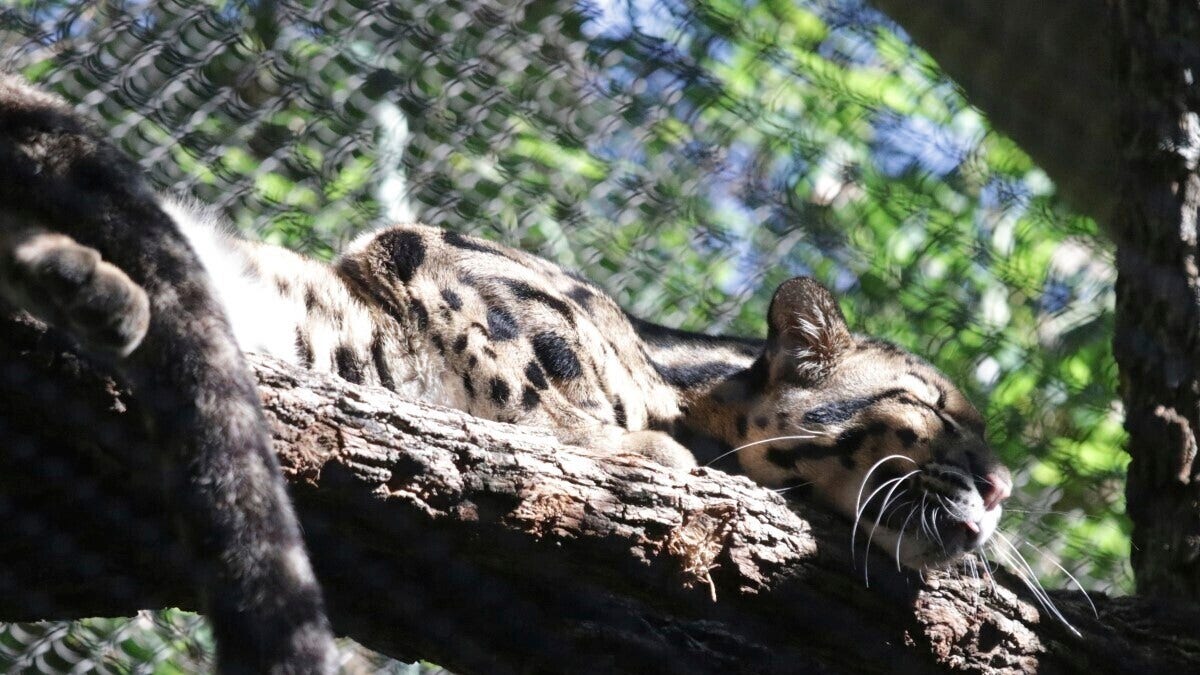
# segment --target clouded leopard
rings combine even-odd
[[[107,210],[87,216],[88,207],[41,204],[11,208],[29,198],[5,190],[6,208],[25,222],[64,231],[85,246],[54,238],[44,245],[10,237],[3,242],[18,268],[42,273],[4,276],[5,295],[90,343],[138,362],[138,354],[192,350],[215,365],[239,362],[230,345],[205,333],[224,335],[225,318],[240,349],[265,352],[301,366],[495,420],[548,428],[564,442],[611,452],[639,453],[671,468],[720,461],[767,487],[804,487],[806,492],[871,530],[873,540],[913,569],[946,561],[978,546],[993,533],[1012,481],[984,440],[984,420],[953,384],[928,363],[889,342],[852,333],[831,293],[813,279],[797,277],[779,285],[766,312],[766,339],[713,336],[671,329],[633,317],[597,286],[537,256],[453,231],[420,225],[396,225],[361,236],[332,265],[232,235],[210,213],[187,203],[151,200],[128,166],[125,175],[90,167],[88,190],[67,193],[71,199],[98,199],[115,184],[136,184],[128,208],[101,200]],[[72,114],[43,96],[27,125],[43,114],[75,124]],[[21,88],[9,82],[1,105],[8,120],[31,105],[12,94]],[[126,245],[156,258],[158,277],[138,272],[139,259],[119,249]],[[57,261],[65,247],[90,265],[82,276]],[[137,349],[145,311],[139,286],[149,295],[150,332]],[[165,301],[171,287],[202,297],[191,303]],[[197,387],[235,388],[243,399],[248,383],[202,382]],[[63,301],[57,277],[70,277],[72,297]],[[163,324],[177,324],[192,336],[157,330]],[[86,143],[113,153],[103,141],[87,136]],[[208,274],[192,268],[190,247]],[[20,193],[37,186],[18,181]]]
[[[807,487],[807,492],[871,528],[874,540],[912,567],[942,562],[981,544],[994,530],[1012,481],[984,441],[984,420],[953,384],[928,363],[886,341],[851,333],[831,292],[809,277],[792,278],[777,289],[767,311],[767,339],[714,336],[671,329],[631,316],[596,285],[535,255],[450,230],[422,225],[397,225],[361,236],[331,266],[280,248],[238,239],[202,211],[169,201],[167,208],[207,265],[243,349],[270,353],[296,364],[495,420],[550,428],[564,442],[608,451],[642,453],[668,466],[689,467],[719,459],[767,487]]]

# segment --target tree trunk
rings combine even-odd
[[[1200,211],[1200,175],[1196,174],[1200,150],[1200,92],[1194,78],[1200,75],[1200,7],[1194,3],[1147,0],[1117,4],[1119,44],[1117,67],[1127,112],[1120,137],[1124,158],[1118,204],[1110,228],[1118,245],[1117,316],[1114,349],[1120,370],[1131,458],[1126,493],[1129,513],[1134,522],[1132,557],[1140,593],[1200,599],[1200,467],[1195,464],[1200,416],[1200,341],[1200,273],[1197,246],[1197,216]]]
[[[1139,593],[1200,599],[1200,467],[1195,465],[1200,414],[1200,343],[1200,263],[1197,259],[1197,214],[1200,203],[1200,88],[1200,9],[1195,2],[1148,0],[1103,4],[1086,0],[989,2],[982,0],[874,0],[875,4],[899,22],[964,89],[970,101],[983,110],[997,127],[1014,138],[1047,172],[1074,207],[1097,218],[1117,243],[1116,323],[1113,349],[1119,367],[1131,458],[1127,484],[1128,512],[1134,524],[1132,560]]]
[[[1200,672],[1199,608],[1157,600],[1097,597],[1098,618],[1078,593],[1055,593],[1057,605],[1081,634],[1042,614],[1017,583],[1002,573],[996,583],[932,572],[927,584],[875,551],[868,565],[850,560],[847,522],[814,510],[793,511],[777,494],[710,469],[676,474],[631,457],[600,458],[560,444],[538,430],[478,420],[462,413],[402,401],[394,395],[252,357],[282,459],[338,632],[394,657],[429,659],[462,672],[939,672],[949,667],[979,673]],[[6,548],[0,575],[0,620],[20,621],[122,615],[147,607],[196,607],[186,556],[174,546],[166,496],[146,471],[154,452],[131,411],[137,402],[30,325],[0,326],[0,437],[0,539]]]

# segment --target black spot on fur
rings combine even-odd
[[[585,310],[590,309],[590,305],[595,295],[593,291],[584,286],[575,286],[567,292],[566,296],[578,304]]]
[[[401,230],[392,230],[379,235],[376,240],[389,257],[393,269],[397,277],[405,284],[410,282],[425,259],[426,253],[425,243],[418,233]]]
[[[716,380],[728,377],[744,369],[735,364],[717,361],[705,362],[697,364],[672,365],[662,364],[656,361],[651,361],[652,365],[665,382],[673,386],[683,388],[690,388]]]
[[[760,429],[764,429],[768,426],[769,420],[766,416],[759,415],[754,420],[754,425]]]
[[[872,490],[881,486],[891,480],[900,478],[904,475],[904,471],[894,464],[896,463],[882,466],[872,475],[868,489]],[[874,517],[878,515],[877,511],[873,516]]]
[[[449,308],[456,311],[462,308],[462,299],[456,292],[450,289],[441,289],[441,296]]]
[[[363,365],[355,353],[349,346],[344,345],[340,345],[335,348],[333,356],[336,370],[338,376],[348,381],[358,384],[363,383]]]
[[[905,448],[910,447],[917,441],[918,437],[915,431],[909,428],[901,428],[896,431],[898,437],[904,446]]]
[[[562,380],[572,380],[581,377],[583,373],[582,367],[578,357],[565,339],[555,333],[543,332],[532,336],[531,343],[536,357],[541,366],[553,379]]]
[[[419,301],[415,299],[410,299],[408,309],[410,314],[414,319],[419,330],[423,331],[427,329],[429,321],[429,317],[428,312],[423,304]]]
[[[887,424],[880,422],[866,426],[853,428],[842,432],[837,438],[833,447],[840,453],[847,455],[855,453],[867,438],[887,433],[890,428]]]
[[[739,438],[745,438],[748,431],[748,420],[746,415],[742,414],[737,417],[736,422],[736,427]]]
[[[507,403],[510,397],[511,391],[507,382],[497,377],[492,379],[490,387],[490,397],[493,402],[498,405],[503,405]]]
[[[909,371],[905,373],[911,377],[921,382],[927,386],[932,386],[928,380],[928,379],[923,376],[919,373],[913,371]]]
[[[474,387],[469,374],[464,372],[461,376],[462,384],[469,398],[474,398],[475,394]]]
[[[748,391],[763,391],[768,387],[770,376],[770,362],[766,355],[760,355],[744,373],[738,376],[746,385]]]
[[[519,326],[514,316],[504,307],[497,305],[488,306],[487,315],[488,332],[491,339],[501,342],[511,340],[519,336]]]
[[[479,359],[477,355],[471,354],[468,360],[468,368],[475,368],[478,364]]]
[[[862,338],[862,343],[867,346],[881,352],[893,355],[904,356],[912,356],[894,343],[882,339],[871,337],[866,338]]]
[[[460,354],[466,349],[468,342],[468,337],[465,333],[459,335],[455,340],[452,346],[454,352]]]
[[[378,332],[374,332],[370,346],[373,365],[380,379],[380,384],[386,388],[395,391],[396,385],[387,362],[382,335]],[[444,352],[444,346],[439,338],[435,335],[435,345],[440,352]]]
[[[303,301],[306,311],[311,314],[314,310],[318,308],[318,302],[315,290],[312,286],[306,286],[304,294]]]
[[[853,456],[848,455],[844,455],[839,458],[839,460],[842,466],[847,469],[853,469],[856,467],[857,463]]]
[[[575,326],[575,314],[568,304],[562,300],[534,287],[526,282],[507,278],[503,278],[498,280],[507,287],[518,298],[525,301],[540,303],[550,308],[561,315],[570,325]]]
[[[456,232],[448,230],[443,230],[442,235],[443,241],[449,245],[462,250],[466,250],[490,254],[499,256],[509,258],[501,249],[487,244],[481,241],[467,237]]]
[[[613,405],[613,409],[615,420],[617,425],[623,428],[628,428],[626,408],[623,403],[619,398],[615,398]]]
[[[818,406],[806,412],[803,417],[803,422],[807,424],[839,424],[848,421],[862,410],[884,399],[901,396],[907,392],[903,389],[895,388],[878,394],[836,401]]]
[[[945,391],[940,387],[938,387],[938,397],[936,401],[936,405],[938,409],[944,409],[947,395]]]
[[[531,410],[540,402],[540,395],[537,390],[530,386],[525,386],[523,390],[522,399],[522,406],[526,411]]]
[[[548,384],[543,371],[535,361],[530,361],[527,365],[524,372],[529,382],[538,390],[543,390],[547,388]]]
[[[443,340],[440,335],[436,334],[432,334],[430,340],[433,345],[438,352],[440,354],[444,355],[446,350],[445,344]]]
[[[297,327],[296,332],[295,344],[298,356],[303,366],[307,368],[311,369],[315,360],[315,355],[310,341],[307,335],[302,328]]]
[[[482,348],[482,352],[491,359],[494,360],[497,358],[497,353],[491,346],[485,346]]]
[[[771,447],[767,450],[766,459],[773,464],[782,468],[789,469],[793,469],[796,463],[797,457],[794,451],[790,448]]]

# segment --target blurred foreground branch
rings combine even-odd
[[[848,523],[818,512],[794,511],[777,495],[719,471],[673,474],[633,458],[597,458],[535,430],[479,420],[462,413],[411,403],[390,394],[252,357],[283,461],[338,631],[391,656],[428,659],[461,672],[749,672],[942,672],[947,666],[972,672],[1194,672],[1200,669],[1199,608],[1159,600],[1097,597],[1098,620],[1077,593],[1055,593],[1056,602],[1082,635],[1042,616],[1005,574],[994,589],[987,582],[932,573],[927,585],[875,552],[868,589],[849,559]],[[142,607],[197,607],[186,560],[174,545],[164,490],[153,478],[153,453],[132,412],[137,403],[34,326],[7,323],[0,330],[0,533],[0,621],[131,615]]]

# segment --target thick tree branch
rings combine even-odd
[[[602,458],[561,446],[545,433],[406,402],[393,395],[254,359],[262,391],[337,630],[387,654],[430,659],[463,672],[660,670],[664,672],[937,672],[948,666],[972,672],[1191,672],[1200,668],[1200,641],[1191,630],[1200,618],[1197,608],[1135,598],[1096,598],[1101,617],[1094,618],[1078,594],[1057,593],[1057,603],[1083,635],[1041,615],[1004,575],[994,590],[985,582],[931,573],[929,584],[895,570],[894,561],[873,553],[869,589],[849,559],[848,523],[816,511],[794,512],[781,498],[740,478],[705,470],[678,475],[628,457]],[[152,453],[122,392],[30,326],[4,326],[0,333],[0,538],[6,545],[0,573],[0,620],[25,620],[130,614],[141,607],[196,606],[185,557],[174,544],[161,483],[144,480]]]

